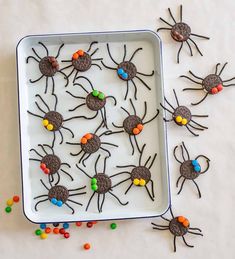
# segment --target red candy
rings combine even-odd
[[[59,233],[64,235],[66,232],[64,228],[60,228]]]
[[[46,164],[45,163],[41,163],[40,166],[41,169],[44,170],[46,169]]]
[[[46,168],[45,167],[44,172],[45,174],[49,174],[50,173],[50,169]]]
[[[46,227],[45,232],[46,233],[48,234],[51,233],[51,228],[50,227]]]
[[[222,84],[219,84],[217,87],[217,89],[219,92],[223,90],[223,88]]]
[[[87,227],[89,228],[93,227],[93,223],[91,222],[87,222]]]
[[[17,201],[18,203],[20,199],[19,196],[15,195],[14,197],[13,195],[13,201],[17,203]]]
[[[75,222],[76,226],[80,227],[82,224],[82,222],[76,222],[76,224]]]
[[[85,250],[89,250],[91,246],[90,245],[89,243],[85,243],[87,244],[83,244],[85,245],[83,246]]]
[[[70,234],[67,232],[64,233],[64,238],[66,238],[66,239],[70,237]]]
[[[211,93],[213,94],[217,94],[218,93],[218,89],[215,87],[211,89]]]

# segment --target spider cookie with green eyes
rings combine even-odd
[[[108,128],[106,112],[106,103],[109,98],[111,98],[114,102],[114,106],[116,106],[117,102],[116,97],[112,96],[111,95],[107,96],[101,91],[94,88],[92,82],[87,78],[83,76],[79,76],[74,80],[80,79],[79,81],[80,83],[74,83],[74,86],[78,86],[85,92],[86,96],[76,95],[68,91],[65,92],[69,94],[69,95],[78,100],[82,100],[84,101],[80,104],[79,104],[68,111],[72,112],[82,107],[86,106],[91,112],[95,112],[94,116],[85,119],[93,119],[97,117],[99,113],[100,113],[103,123],[103,127],[104,125],[107,129]],[[91,92],[88,91],[84,86],[84,84],[81,84],[81,79],[85,79],[86,83],[90,86],[91,90]]]

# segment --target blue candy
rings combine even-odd
[[[200,172],[201,168],[200,165],[198,165],[194,167],[195,172]]]
[[[196,160],[192,160],[192,165],[195,166],[199,165],[198,161]]]
[[[123,79],[127,79],[128,78],[128,74],[124,72],[122,75],[122,77]]]
[[[40,228],[43,229],[47,228],[46,227],[46,224],[42,223],[41,225],[40,223]]]
[[[122,75],[124,72],[125,71],[121,68],[120,67],[117,71],[118,75]]]
[[[63,202],[60,200],[58,200],[56,204],[59,208],[60,207],[63,205]]]
[[[68,229],[69,227],[69,223],[64,223],[63,226],[64,229]]]
[[[52,198],[51,200],[51,204],[52,202],[55,206],[57,203],[57,199],[56,198]]]

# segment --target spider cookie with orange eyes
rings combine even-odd
[[[144,115],[141,117],[138,116],[134,105],[131,99],[130,98],[130,102],[134,112],[134,115],[131,115],[125,108],[121,107],[122,110],[127,113],[128,116],[124,119],[123,124],[119,126],[113,123],[112,123],[115,128],[118,128],[123,130],[107,133],[107,135],[115,134],[118,133],[122,133],[126,132],[129,136],[130,144],[131,142],[132,151],[132,155],[134,155],[135,149],[134,151],[134,146],[132,142],[132,137],[134,137],[134,140],[136,144],[137,149],[141,154],[141,150],[137,141],[137,135],[138,135],[144,130],[144,126],[152,121],[158,116],[159,112],[159,110],[157,110],[157,112],[152,118],[147,121],[144,121],[145,118],[147,114],[147,104],[148,103],[144,102],[145,107],[144,111]]]
[[[98,132],[101,128],[103,124],[103,120],[96,130],[92,133],[88,133],[83,136],[77,144],[77,142],[73,143],[69,142],[66,142],[66,144],[73,145],[77,145],[81,147],[81,150],[77,153],[70,153],[71,156],[78,156],[82,154],[80,158],[78,164],[82,163],[84,167],[86,167],[85,162],[91,155],[99,151],[100,150],[105,151],[107,154],[106,158],[111,157],[111,152],[107,149],[103,147],[106,145],[116,147],[118,147],[118,145],[108,142],[104,142],[101,137],[104,136],[108,135],[113,132],[110,130],[103,131],[100,135]]]

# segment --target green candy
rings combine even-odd
[[[93,96],[96,97],[99,95],[99,91],[97,90],[93,90],[92,93]]]
[[[110,228],[114,230],[115,229],[117,228],[117,224],[115,223],[111,223],[110,226]]]
[[[5,208],[5,212],[8,213],[10,213],[12,211],[11,206],[10,208],[9,206]]]
[[[38,228],[35,232],[35,233],[37,236],[41,235],[42,231],[39,229]]]
[[[92,185],[97,183],[97,179],[96,178],[92,178],[91,181],[91,183]]]
[[[96,184],[92,184],[91,187],[92,190],[95,191],[99,188],[98,187]]]
[[[105,96],[104,93],[100,92],[98,96],[99,99],[102,100],[106,97]]]

